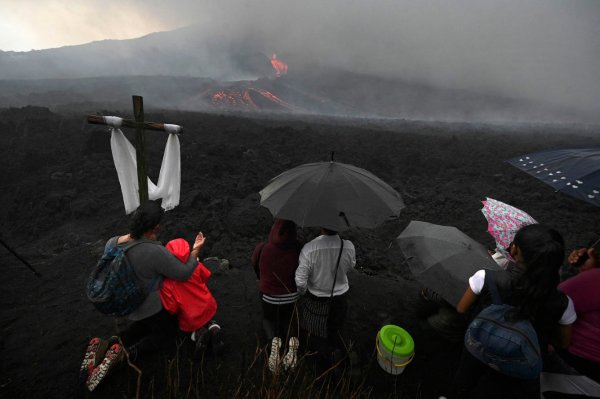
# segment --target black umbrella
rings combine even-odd
[[[404,205],[400,196],[394,189],[370,172],[352,165],[330,161],[300,165],[281,174],[272,179],[267,186],[260,191],[262,205],[269,209],[274,217],[291,220],[303,227],[323,227],[336,231],[342,231],[352,227],[372,228],[386,220],[397,217]]]
[[[546,151],[524,155],[508,160],[507,162],[544,182],[559,191],[597,206],[600,206],[600,148],[579,148],[577,149],[565,149]]]
[[[502,270],[491,257],[485,247],[465,234],[455,227],[438,225],[420,221],[411,221],[407,227],[397,238],[401,249],[412,273],[419,282],[436,292],[452,305],[456,306],[468,286],[468,279],[479,269]]]

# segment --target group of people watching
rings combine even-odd
[[[544,366],[554,364],[553,377],[560,379],[560,373],[585,375],[600,384],[600,296],[596,293],[600,283],[600,261],[597,247],[598,241],[585,248],[574,250],[568,257],[569,268],[574,270],[575,275],[560,283],[560,270],[564,260],[565,249],[563,237],[556,230],[537,224],[522,227],[517,233],[509,249],[509,261],[501,258],[501,271],[480,270],[468,279],[468,287],[456,307],[455,320],[463,320],[463,337],[467,322],[471,320],[484,308],[492,303],[493,283],[503,302],[513,306],[515,311],[508,316],[515,320],[527,320],[532,323],[538,339]],[[485,365],[464,348],[452,384],[447,393],[447,398],[487,397],[540,398],[540,378],[524,379],[510,377]],[[425,289],[426,299],[442,302],[435,293]],[[456,329],[457,323],[445,323],[452,326]],[[443,310],[449,308],[447,303],[442,305]],[[559,381],[556,385],[570,385]]]
[[[513,318],[530,320],[535,329],[544,357],[557,355],[578,372],[600,383],[600,298],[596,291],[600,286],[600,252],[597,241],[574,251],[568,256],[568,262],[575,271],[573,276],[561,282],[559,270],[563,264],[565,249],[563,238],[557,231],[537,224],[520,228],[509,249],[511,262],[502,259],[503,271],[480,270],[469,279],[469,286],[454,311],[466,323],[491,302],[489,283],[493,280],[504,302],[514,306]],[[271,228],[267,242],[257,244],[250,260],[258,279],[263,315],[263,328],[268,344],[268,367],[274,373],[295,368],[300,342],[318,352],[321,365],[326,369],[345,356],[342,332],[347,310],[348,273],[356,264],[354,245],[334,231],[322,227],[318,237],[304,244],[298,240],[297,227],[292,221],[276,219]],[[154,350],[177,330],[189,333],[198,354],[210,348],[216,356],[223,347],[220,327],[214,320],[218,305],[205,284],[211,273],[197,258],[206,238],[199,232],[191,248],[185,240],[177,239],[164,246],[157,241],[157,232],[163,212],[157,202],[146,202],[134,213],[129,234],[108,239],[106,249],[119,245],[127,249],[127,256],[139,279],[151,288],[146,300],[129,316],[131,323],[119,336],[107,339],[95,338],[90,341],[81,369],[89,389],[93,389],[121,357],[124,348],[132,356]],[[540,397],[540,379],[520,380],[506,376],[486,366],[464,350],[452,384],[447,393],[449,398],[473,397],[473,392],[485,392],[485,397]],[[425,290],[421,293],[428,301],[436,293]]]
[[[290,220],[276,219],[270,231],[268,241],[257,245],[251,257],[251,262],[258,279],[263,312],[263,328],[268,342],[270,342],[269,369],[274,372],[278,372],[281,365],[285,369],[295,367],[295,354],[299,346],[298,334],[304,332],[302,342],[308,342],[318,351],[321,364],[326,368],[342,357],[344,345],[341,333],[347,310],[347,294],[349,287],[347,274],[356,264],[354,245],[348,240],[342,239],[337,232],[321,227],[321,234],[311,241],[303,245],[297,240],[297,225]],[[290,337],[287,354],[281,357],[280,351],[285,337]],[[298,307],[297,302],[301,297],[302,306]],[[307,336],[312,337],[309,342]]]

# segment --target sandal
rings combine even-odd
[[[95,367],[89,375],[86,384],[89,391],[93,391],[107,375],[108,375],[115,365],[119,364],[124,357],[124,350],[120,343],[113,343],[107,351],[102,361],[99,366]]]
[[[297,353],[299,346],[299,341],[297,337],[291,337],[289,341],[288,347],[288,351],[282,360],[283,364],[285,370],[289,370],[293,371],[297,364]]]
[[[272,373],[277,374],[279,370],[281,362],[280,353],[279,353],[281,346],[282,342],[280,337],[274,337],[271,344],[271,351],[268,360],[268,368]]]

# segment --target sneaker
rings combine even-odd
[[[289,341],[287,354],[282,359],[284,369],[293,371],[297,364],[297,353],[299,346],[299,341],[297,337],[291,337]]]
[[[221,334],[221,327],[214,321],[209,324],[208,330],[210,334],[210,338],[213,355],[217,357],[221,354],[225,345],[222,339]]]
[[[96,365],[96,358],[98,350],[104,340],[97,337],[93,337],[88,343],[80,369],[79,377],[81,382],[85,382],[92,371]]]
[[[86,382],[87,387],[90,392],[95,389],[117,364],[119,364],[124,357],[124,351],[120,343],[114,343],[107,351],[101,363],[91,371]]]
[[[271,350],[268,361],[268,366],[270,371],[275,374],[279,372],[280,364],[281,364],[280,351],[282,345],[281,338],[277,337],[274,337],[271,344]]]

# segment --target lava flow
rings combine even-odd
[[[277,58],[276,54],[273,54],[271,60],[271,64],[276,71],[276,76],[279,77],[283,75],[287,74],[288,66],[287,64],[278,59]]]
[[[285,109],[290,111],[299,110],[299,108],[284,101],[269,91],[259,88],[248,87],[243,89],[234,89],[218,90],[211,95],[211,100],[213,105],[222,108],[237,108],[259,110],[268,110]]]

